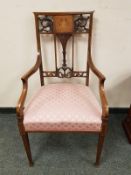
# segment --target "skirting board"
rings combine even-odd
[[[110,108],[109,109],[109,113],[111,114],[115,114],[119,113],[126,114],[127,113],[129,108],[122,107],[124,108],[120,107],[121,108],[116,107],[112,107]],[[16,113],[16,108],[12,107],[0,107],[0,114],[11,114]]]
[[[0,114],[12,114],[16,113],[16,108],[12,107],[0,107]]]

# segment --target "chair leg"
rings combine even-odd
[[[28,135],[28,133],[24,133],[23,135],[22,133],[22,138],[25,149],[28,159],[30,167],[31,166],[33,166],[32,156],[31,153],[29,140]]]
[[[102,132],[101,134],[100,132],[99,137],[97,148],[97,152],[95,165],[97,165],[97,167],[100,163],[100,161],[102,150],[105,137],[105,136]]]

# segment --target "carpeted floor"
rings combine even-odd
[[[0,175],[118,175],[127,175],[131,174],[131,145],[128,143],[121,125],[121,121],[123,120],[123,115],[111,115],[110,117],[108,134],[106,138],[100,167],[96,168],[93,164],[95,160],[97,139],[97,135],[93,134],[77,133],[50,133],[30,134],[30,139],[31,147],[33,158],[35,164],[34,167],[29,167],[21,139],[19,135],[15,114],[9,114],[11,115],[4,114],[0,114]]]

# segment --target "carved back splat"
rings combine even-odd
[[[89,35],[87,42],[88,42],[88,49],[87,47],[88,53],[87,57],[89,61],[92,58],[90,57],[91,51],[91,39],[92,27],[93,11],[89,12],[68,12],[60,13],[62,12],[57,13],[45,12],[34,12],[35,18],[36,29],[37,45],[37,49],[41,56],[41,51],[40,34],[50,34],[54,35],[55,55],[55,61],[56,69],[53,71],[43,71],[43,68],[41,64],[40,71],[41,82],[42,86],[44,83],[44,77],[55,77],[62,78],[81,77],[85,77],[86,79],[86,83],[88,86],[89,74],[89,70],[88,61],[87,64],[87,69],[84,71],[75,71],[74,68],[74,39],[75,35],[81,34],[85,34]],[[66,48],[68,41],[71,37],[72,39],[72,65],[71,67],[67,66],[66,55]],[[57,57],[56,40],[56,36],[60,42],[62,46],[63,52],[62,50],[63,56],[63,61],[62,65],[58,68],[57,61]]]

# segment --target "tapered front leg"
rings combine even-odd
[[[22,137],[23,142],[25,149],[28,159],[30,167],[31,166],[33,166],[32,156],[31,153],[29,140],[28,135],[29,134],[25,132],[25,133],[21,135]]]
[[[97,148],[97,152],[95,165],[97,165],[97,167],[100,163],[101,155],[104,142],[105,138],[105,134],[104,136],[101,132],[99,135],[99,136]]]

